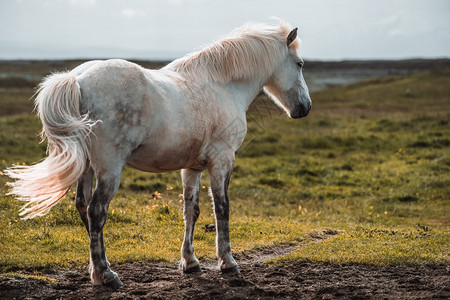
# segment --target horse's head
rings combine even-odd
[[[302,70],[304,62],[298,55],[299,42],[297,38],[297,28],[296,28],[290,32],[286,40],[286,45],[288,49],[287,54],[277,67],[275,68],[274,72],[264,88],[264,89],[288,114],[292,118],[299,118],[307,116],[311,108],[312,104],[308,88],[302,74]]]

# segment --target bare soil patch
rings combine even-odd
[[[51,283],[41,280],[19,277],[0,276],[0,299],[209,299],[416,299],[450,299],[450,279],[449,268],[445,266],[381,266],[353,265],[336,265],[325,263],[289,262],[281,266],[269,266],[261,262],[265,259],[288,253],[294,250],[295,246],[282,246],[274,248],[265,248],[254,252],[235,255],[241,269],[241,274],[221,274],[213,260],[201,261],[204,273],[196,275],[191,274],[187,275],[181,273],[176,265],[166,265],[159,263],[133,263],[113,265],[112,268],[119,273],[124,286],[116,290],[91,285],[87,269],[73,270],[66,270],[44,275],[49,278],[54,279],[56,283]]]

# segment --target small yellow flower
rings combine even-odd
[[[395,156],[403,154],[403,149],[401,148],[399,148],[398,151],[397,150],[394,154]]]
[[[388,213],[388,211],[385,211],[384,214],[387,215]]]
[[[301,211],[302,209],[302,205],[299,205],[298,207],[298,211]]]

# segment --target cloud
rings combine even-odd
[[[185,2],[185,0],[168,0],[168,2],[167,0],[168,4],[178,6],[183,5]]]
[[[98,3],[97,2],[96,0],[70,0],[70,3],[73,5],[78,6],[76,5],[83,6],[94,6]]]
[[[141,17],[146,15],[146,11],[128,8],[121,10],[122,15],[123,15],[128,18],[137,17]]]

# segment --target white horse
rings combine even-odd
[[[292,119],[306,116],[311,108],[311,100],[302,73],[303,62],[298,53],[300,43],[297,37],[297,30],[283,22],[275,26],[248,24],[231,32],[228,36],[199,51],[176,60],[160,70],[149,70],[130,62],[122,60],[89,61],[68,72],[50,75],[41,83],[35,103],[43,125],[42,138],[48,138],[48,158],[32,166],[13,166],[4,172],[16,181],[9,184],[12,188],[10,193],[27,202],[20,213],[27,218],[43,215],[63,197],[72,184],[78,180],[76,206],[90,238],[90,274],[93,285],[122,286],[119,276],[110,269],[103,240],[103,228],[106,221],[108,205],[119,187],[122,170],[126,166],[149,172],[162,172],[182,169],[185,231],[181,252],[180,268],[186,273],[201,272],[199,262],[194,254],[193,241],[194,226],[199,214],[199,188],[202,171],[209,170],[216,223],[216,245],[219,266],[222,272],[239,272],[238,266],[232,255],[229,234],[229,201],[227,192],[236,152],[243,141],[246,131],[246,109],[263,88],[278,105],[282,107]],[[92,194],[94,174],[96,178],[95,190]]]

